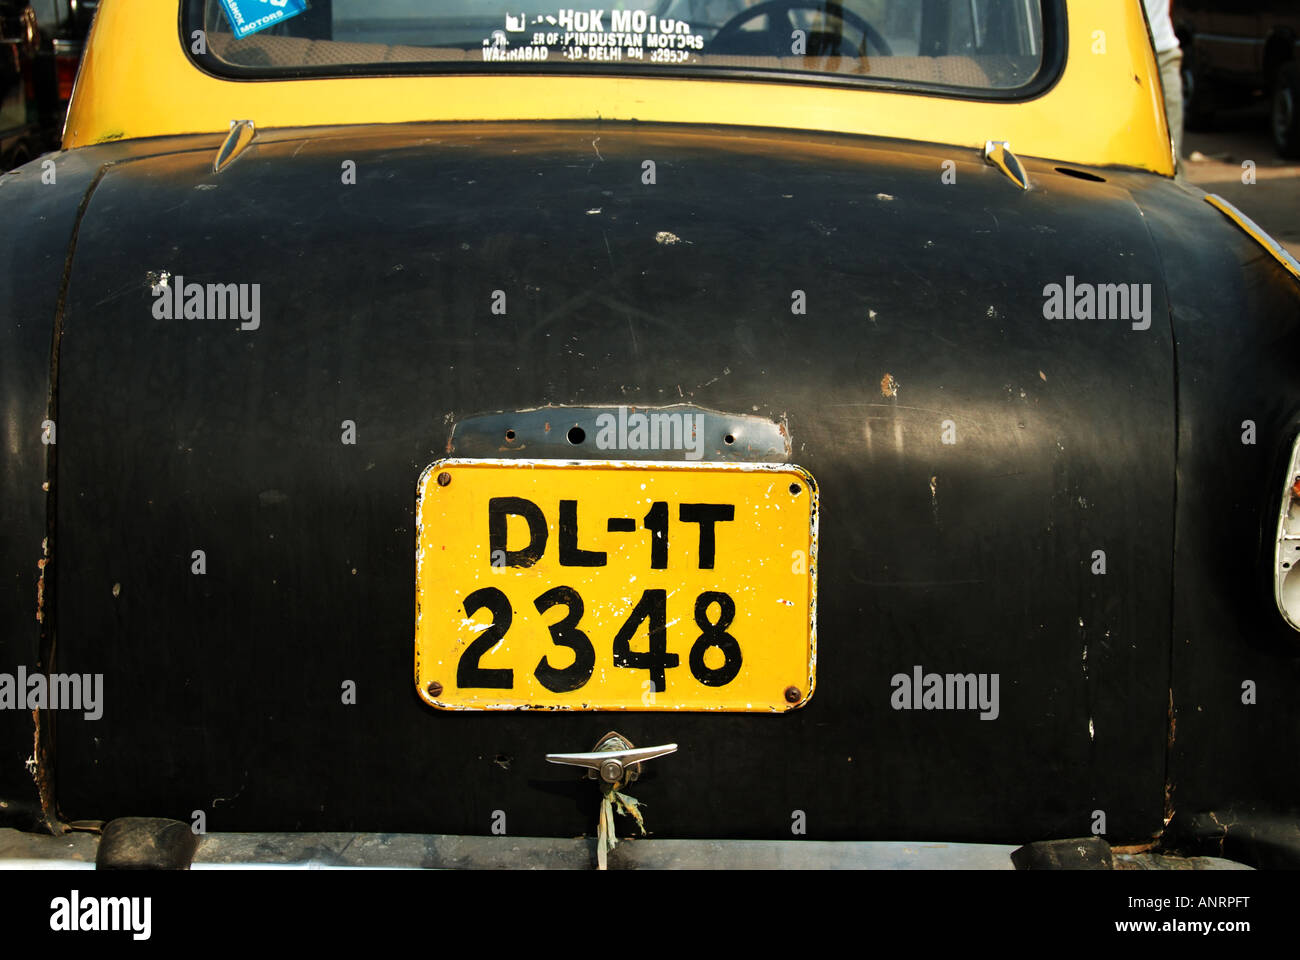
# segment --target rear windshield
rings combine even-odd
[[[799,79],[937,88],[955,95],[1003,97],[1047,85],[1059,69],[1063,54],[1063,15],[1059,0],[798,0],[616,0],[609,6],[566,7],[536,0],[185,0],[182,26],[187,47],[203,68],[222,75],[250,78],[437,72],[491,72],[690,74],[764,78],[793,74]],[[192,39],[195,30],[204,30],[203,44]]]

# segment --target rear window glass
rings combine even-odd
[[[1063,58],[1063,16],[1058,0],[806,0],[617,0],[610,6],[567,7],[540,0],[312,0],[306,10],[257,30],[263,8],[279,16],[303,6],[299,0],[185,0],[182,26],[188,47],[194,30],[204,30],[206,51],[191,54],[205,68],[222,75],[251,78],[433,72],[490,72],[690,74],[760,78],[794,74],[800,78],[934,88],[977,97],[1022,93],[1049,81]]]

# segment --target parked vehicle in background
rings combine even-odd
[[[1264,96],[1271,100],[1270,119],[1274,144],[1281,157],[1300,158],[1300,4],[1292,0],[1182,0],[1173,7],[1175,25],[1184,54],[1183,68],[1186,123],[1191,127],[1203,129],[1212,124],[1217,110]]]
[[[11,0],[0,0],[0,169],[6,170],[24,163],[42,151],[45,140],[36,105],[36,54],[39,36],[34,12],[26,2],[18,3]]]
[[[54,26],[52,39],[42,54],[52,61],[53,82],[46,87],[52,92],[54,100],[53,112],[58,136],[62,134],[63,123],[72,94],[89,30],[98,6],[98,0],[42,0],[53,9],[53,16],[45,17],[38,8],[38,21],[44,30],[49,24]]]
[[[85,0],[0,0],[0,171],[12,169],[45,152],[58,148],[87,35],[98,3]]]

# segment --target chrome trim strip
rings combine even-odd
[[[594,839],[363,833],[213,833],[203,837],[191,870],[255,870],[512,869],[595,869]],[[612,869],[882,869],[905,870],[946,869],[1011,870],[1014,845],[923,841],[710,840],[625,839],[609,857]],[[83,833],[70,850],[67,837],[31,834],[0,828],[0,869],[92,870],[98,837]],[[1249,869],[1245,865],[1220,858],[1148,853],[1114,853],[1116,869]]]
[[[223,170],[240,155],[253,141],[256,135],[255,127],[252,120],[232,121],[230,131],[220,147],[213,162],[213,172],[218,173]]]
[[[1287,271],[1300,281],[1300,263],[1273,238],[1235,206],[1217,194],[1207,194],[1205,200],[1223,213],[1269,252]]]
[[[1020,161],[1012,151],[1008,142],[1002,141],[987,140],[984,149],[983,155],[985,162],[1001,171],[1023,190],[1029,190],[1029,185],[1027,175]]]

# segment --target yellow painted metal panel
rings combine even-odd
[[[871,89],[799,83],[657,77],[476,74],[233,82],[203,73],[188,58],[177,27],[178,0],[102,0],[65,127],[65,148],[121,139],[228,130],[231,120],[250,119],[260,128],[425,121],[550,120],[596,119],[753,126],[882,136],[980,149],[987,140],[1007,140],[1018,154],[1085,164],[1130,166],[1172,176],[1173,158],[1161,101],[1157,69],[1140,4],[1132,0],[1070,0],[1067,61],[1061,79],[1043,95],[1023,103],[980,102]]]

